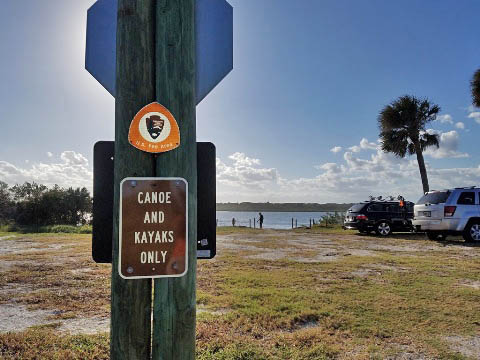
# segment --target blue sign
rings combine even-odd
[[[197,105],[233,68],[233,8],[226,0],[196,0],[195,4],[196,18],[195,28],[196,46],[196,101]],[[116,36],[118,0],[97,0],[89,9],[87,13],[87,33],[85,67],[110,94],[115,97],[116,69]]]

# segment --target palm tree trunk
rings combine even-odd
[[[424,160],[422,151],[420,146],[418,143],[414,143],[415,148],[421,177],[423,188],[423,192],[425,193],[429,191],[429,185],[428,180],[427,173]]]

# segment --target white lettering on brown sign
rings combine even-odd
[[[188,187],[186,180],[179,178],[126,178],[121,183],[121,196],[119,230],[119,272],[122,277],[128,279],[167,277],[176,277],[186,275],[188,260],[188,220],[188,207],[187,203]]]

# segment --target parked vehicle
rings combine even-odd
[[[440,238],[446,239],[447,235],[462,235],[467,242],[476,241],[480,241],[480,188],[476,187],[466,187],[437,191],[431,191],[425,194],[417,203],[414,208],[415,217],[412,223],[417,231],[425,231],[429,239],[434,240]]]
[[[369,233],[373,231],[382,236],[387,236],[396,231],[402,232],[413,230],[412,224],[414,203],[402,200],[396,201],[372,200],[353,205],[347,212],[345,217],[343,229],[356,229],[361,233]]]

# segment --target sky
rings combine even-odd
[[[480,109],[472,107],[469,83],[476,69],[480,68],[480,33],[477,26],[480,3],[476,0],[379,1],[375,0],[228,0],[234,8],[234,69],[197,107],[197,140],[214,142],[217,153],[217,202],[354,202],[364,200],[369,196],[402,195],[415,202],[423,194],[416,157],[397,158],[380,150],[377,116],[382,108],[400,96],[407,94],[428,99],[441,107],[440,117],[426,127],[440,136],[440,148],[427,150],[425,157],[431,189],[480,185],[480,160],[478,142],[480,131]],[[29,181],[52,185],[93,187],[93,145],[98,140],[114,140],[114,99],[85,69],[86,14],[94,0],[3,0],[0,15],[0,41],[2,45],[0,60],[0,180],[12,185]]]

